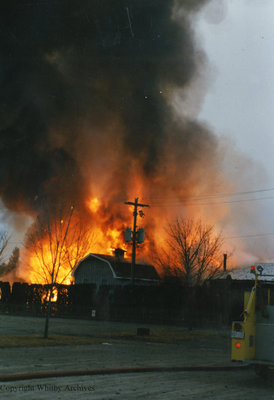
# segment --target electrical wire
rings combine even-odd
[[[269,200],[274,199],[274,196],[271,196],[267,197],[253,198],[241,199],[233,200],[229,200],[210,202],[199,202],[197,201],[196,203],[192,202],[184,201],[183,199],[180,201],[176,201],[154,202],[150,202],[150,206],[153,207],[179,207],[183,205],[186,206],[213,206],[221,204],[233,204],[238,203],[251,202],[265,200]],[[145,201],[149,202],[149,199]]]
[[[262,233],[258,234],[250,234],[246,235],[232,236],[224,237],[224,239],[230,239],[247,238],[263,237],[268,236],[274,236],[274,233]]]
[[[203,200],[224,197],[230,197],[239,195],[243,195],[257,193],[261,193],[265,192],[274,191],[274,188],[265,188],[263,189],[259,189],[248,191],[241,191],[232,193],[230,192],[220,193],[208,194],[197,196],[191,196],[183,197],[179,200],[181,201],[185,201],[192,200],[190,201]],[[147,198],[147,201],[153,202],[157,201],[162,202],[163,198],[152,197],[148,197],[150,198]],[[164,197],[169,201],[179,201],[176,199],[172,198],[168,198]]]

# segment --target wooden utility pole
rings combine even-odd
[[[125,202],[126,205],[133,205],[134,207],[133,218],[134,216],[133,222],[132,241],[132,254],[131,273],[131,282],[133,286],[134,284],[135,262],[136,258],[136,233],[137,221],[138,211],[138,207],[148,207],[150,206],[146,204],[142,204],[138,203],[138,197],[137,199],[136,197],[134,202]]]
[[[226,272],[227,262],[227,254],[222,255],[224,256],[223,261],[223,271]]]

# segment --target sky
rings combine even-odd
[[[274,185],[273,151],[274,147],[274,120],[273,116],[274,94],[274,2],[270,0],[213,0],[201,10],[196,21],[196,39],[206,54],[208,65],[205,75],[206,86],[197,116],[199,120],[207,124],[237,155],[236,159],[231,158],[227,165],[239,181],[239,185],[236,191],[256,191],[256,192],[231,198],[242,201],[231,204],[232,211],[224,228],[224,236],[231,237],[237,247],[237,240],[244,240],[245,244],[247,260],[252,262],[252,257],[248,257],[248,253],[252,255],[252,248],[257,248],[258,261],[269,261],[274,259],[274,221],[273,214],[274,191],[268,189],[273,189]],[[238,225],[237,232],[234,239],[233,224]],[[238,168],[239,160],[243,160],[244,168]],[[254,198],[262,198],[262,200],[250,201]],[[241,223],[236,222],[240,217]]]
[[[223,1],[215,0],[202,10],[197,27],[202,42],[202,46],[214,71],[214,76],[207,88],[207,92],[199,115],[199,119],[208,121],[218,135],[229,137],[240,151],[250,156],[264,167],[272,181],[273,179],[274,120],[273,116],[274,94],[274,2],[270,0],[229,0]]]

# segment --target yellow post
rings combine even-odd
[[[232,327],[232,360],[249,360],[254,359],[255,355],[255,345],[256,323],[256,296],[258,277],[257,273],[255,271],[255,284],[252,289],[251,293],[245,293],[244,300],[244,322],[233,322]]]

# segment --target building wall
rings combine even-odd
[[[132,281],[129,279],[124,279],[114,278],[112,271],[108,263],[105,262],[94,257],[90,257],[85,260],[80,264],[75,273],[75,284],[92,283],[97,285],[97,289],[103,285],[117,285],[122,286],[129,285]],[[156,281],[146,280],[142,280],[135,278],[135,286],[155,286],[159,283]]]
[[[83,261],[76,271],[75,276],[75,284],[82,283],[95,283],[98,287],[102,285],[112,285],[116,283],[111,270],[107,263],[95,258],[91,258]]]

